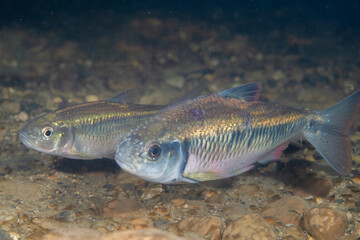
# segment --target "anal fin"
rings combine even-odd
[[[282,144],[275,148],[264,156],[265,157],[261,159],[257,162],[261,164],[266,164],[272,161],[279,160],[282,153],[287,147],[288,146],[288,142],[286,142]]]

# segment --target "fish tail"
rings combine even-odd
[[[347,175],[350,173],[352,164],[351,147],[350,141],[348,133],[349,129],[352,125],[357,117],[360,106],[360,89],[358,91],[331,107],[320,111],[315,111],[315,116],[310,118],[304,132],[305,138],[313,145],[329,164],[333,168],[342,175]]]

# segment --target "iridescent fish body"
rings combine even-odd
[[[142,105],[127,103],[129,92],[125,92],[109,100],[85,103],[63,108],[46,114],[30,121],[19,131],[19,136],[24,145],[32,149],[49,154],[76,159],[85,159],[114,158],[117,147],[122,136],[142,122],[147,118],[160,110],[164,106]]]
[[[258,90],[262,87],[257,83],[253,83],[226,90],[222,92],[198,97],[193,99],[174,104],[165,108],[123,138],[117,150],[115,159],[121,168],[146,180],[163,183],[190,182],[195,182],[227,178],[248,171],[257,163],[264,163],[278,159],[290,140],[303,137],[313,144],[330,165],[338,172],[345,175],[349,173],[351,168],[351,148],[348,135],[348,131],[355,119],[360,106],[360,90],[333,107],[320,111],[310,111],[300,110],[281,105],[257,101]]]

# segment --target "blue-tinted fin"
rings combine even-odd
[[[135,102],[135,96],[136,98],[135,90],[131,89],[130,90],[126,90],[107,100],[110,102],[126,104],[130,104]]]
[[[332,167],[338,172],[343,175],[348,175],[351,170],[352,160],[350,138],[349,140],[348,131],[357,117],[360,106],[360,90],[359,90],[335,105],[322,111],[316,111],[320,119],[316,119],[310,120],[308,125],[304,132],[305,138],[314,146],[330,165]]]
[[[261,84],[259,83],[247,83],[249,84],[240,85],[240,86],[225,90],[221,92],[217,93],[219,95],[224,98],[235,98],[240,100],[249,101],[254,101],[258,100],[258,96],[259,92],[261,89]]]

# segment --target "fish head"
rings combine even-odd
[[[173,183],[178,182],[182,175],[186,158],[186,154],[184,149],[184,145],[181,141],[166,134],[167,130],[165,124],[160,121],[158,121],[136,130],[125,136],[119,145],[116,152],[115,159],[118,165],[124,170],[139,177],[149,181],[161,183]]]
[[[20,129],[19,133],[19,137],[22,143],[27,147],[31,149],[50,154],[55,155],[60,155],[65,152],[66,152],[72,147],[73,137],[69,127],[62,121],[55,121],[56,113],[49,113],[29,121]]]

